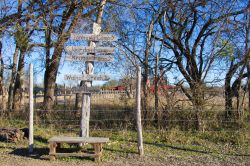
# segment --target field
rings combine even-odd
[[[41,98],[38,98],[34,117],[35,131],[34,130],[35,138],[35,153],[29,156],[27,147],[28,143],[27,138],[17,143],[12,143],[0,142],[0,165],[35,165],[39,166],[56,165],[64,166],[79,165],[210,165],[250,165],[250,132],[249,115],[246,111],[240,119],[224,119],[222,107],[223,98],[219,97],[213,99],[209,101],[206,111],[203,111],[203,119],[205,126],[204,131],[195,131],[194,126],[195,121],[194,113],[190,107],[188,102],[177,102],[177,106],[172,110],[160,110],[162,114],[160,121],[160,126],[153,115],[155,111],[143,112],[143,134],[145,155],[141,158],[137,152],[137,136],[134,117],[134,99],[129,99],[120,94],[116,95],[108,94],[109,95],[94,98],[91,106],[90,135],[110,138],[110,142],[104,146],[104,154],[101,164],[95,163],[92,158],[61,157],[54,161],[49,161],[48,152],[49,152],[47,140],[51,137],[57,135],[67,135],[74,136],[78,135],[79,131],[80,111],[73,110],[74,106],[74,96],[58,97],[58,105],[55,106],[56,111],[49,113],[48,117],[44,115]],[[23,128],[28,126],[28,112],[24,110],[17,112],[6,112],[1,114],[0,127],[10,127]],[[78,152],[83,149],[72,146],[70,150]],[[63,148],[69,148],[69,145],[64,144]],[[87,144],[86,149],[92,148]],[[144,118],[149,115],[153,118]],[[164,101],[165,106],[169,101]],[[150,107],[153,108],[152,102]]]
[[[96,136],[109,137],[111,141],[104,146],[104,153],[103,160],[101,165],[250,165],[250,130],[249,126],[240,130],[224,131],[207,131],[203,132],[187,131],[182,131],[177,128],[173,128],[170,130],[159,130],[151,128],[146,128],[143,133],[145,153],[145,157],[138,157],[136,146],[136,132],[132,130],[91,130],[90,136]],[[29,142],[25,139],[17,144],[2,142],[0,144],[0,165],[80,165],[99,165],[93,162],[93,159],[89,158],[62,157],[52,162],[48,160],[48,148],[47,139],[54,135],[73,135],[78,134],[75,132],[57,129],[51,125],[44,127],[37,125],[35,128],[35,153],[29,156],[27,146]],[[0,127],[7,126],[22,128],[27,126],[27,122],[22,120],[15,120],[1,119]],[[80,150],[78,148],[74,148],[75,152]],[[69,147],[68,145],[64,145],[65,149]]]

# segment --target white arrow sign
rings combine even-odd
[[[98,87],[87,87],[83,86],[85,87],[76,87],[72,88],[73,93],[92,93],[99,92],[102,90]]]
[[[65,80],[75,80],[90,81],[107,81],[111,78],[109,76],[105,75],[74,75],[66,74],[64,77]]]
[[[110,34],[101,34],[97,35],[93,34],[78,34],[72,33],[71,35],[71,39],[74,40],[81,40],[96,41],[116,41],[117,39],[118,38],[114,35]]]
[[[68,46],[64,49],[68,52],[73,52],[86,53],[84,52],[89,53],[113,53],[115,49],[114,47],[98,47],[82,46]]]
[[[85,56],[77,55],[66,55],[66,56],[65,60],[68,61],[74,61],[79,62],[92,61],[107,62],[112,62],[114,60],[113,56],[109,55],[111,56],[105,55],[101,56],[89,55]]]

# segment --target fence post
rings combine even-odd
[[[141,90],[141,68],[139,65],[137,68],[137,77],[136,94],[136,107],[137,105],[136,112],[137,129],[138,145],[138,147],[139,155],[142,156],[144,155],[143,142],[142,130],[141,115],[141,92],[140,94]]]
[[[33,102],[33,65],[31,64],[30,63],[29,79],[29,153],[32,153],[33,151],[33,111],[34,107]]]

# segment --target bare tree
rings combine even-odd
[[[230,21],[230,24],[234,26],[228,26],[230,27],[234,27],[228,31],[229,36],[223,47],[221,51],[222,56],[231,62],[228,63],[230,63],[229,68],[226,74],[225,81],[225,108],[226,114],[225,114],[227,118],[231,118],[232,117],[234,108],[233,107],[233,97],[236,97],[236,108],[238,117],[240,117],[241,111],[240,112],[242,102],[244,101],[241,101],[242,95],[240,91],[241,91],[242,87],[242,80],[247,77],[249,78],[249,72],[245,70],[248,69],[249,63],[249,50],[248,46],[249,40],[249,21],[247,18],[247,12],[248,14],[247,10],[244,14],[246,19],[239,19],[235,18]],[[241,39],[246,39],[244,40]]]
[[[49,50],[51,46],[52,45],[47,45],[46,52],[46,66],[44,78],[44,84],[45,88],[44,97],[44,105],[46,110],[52,110],[52,107],[54,103],[54,92],[56,79],[59,66],[65,42],[69,39],[70,34],[73,30],[76,25],[82,14],[82,11],[85,5],[89,5],[84,3],[86,2],[80,2],[72,1],[70,2],[66,2],[59,4],[66,7],[62,8],[63,12],[62,14],[62,18],[60,22],[56,27],[52,25],[47,25],[46,36],[46,43],[49,44],[50,42],[50,32],[49,28],[52,28],[53,31],[55,27],[57,37],[57,41],[54,41],[53,46],[54,49],[52,55],[49,55]],[[92,14],[94,10],[92,10],[86,14],[85,13],[85,17],[86,17]],[[48,22],[50,22],[49,19]]]
[[[245,12],[246,8],[242,9],[231,9],[232,4],[226,3],[217,4],[212,1],[194,1],[190,2],[178,1],[169,1],[162,4],[162,12],[166,15],[165,19],[163,16],[159,20],[159,24],[162,33],[162,37],[155,36],[156,39],[164,42],[164,46],[170,50],[171,50],[175,58],[175,62],[180,72],[185,79],[190,89],[190,92],[182,85],[182,90],[192,103],[195,111],[196,111],[196,127],[199,131],[203,129],[201,110],[203,110],[204,102],[204,93],[206,86],[205,81],[215,59],[217,54],[214,47],[219,34],[223,31],[223,24],[228,18]],[[211,44],[209,53],[207,53],[208,47],[207,49],[208,44]],[[214,15],[215,10],[218,14]],[[208,42],[212,40],[212,43]]]
[[[135,1],[134,0],[132,4],[128,4],[125,0],[120,2],[113,2],[112,11],[113,12],[109,12],[109,17],[113,19],[109,23],[109,28],[118,33],[120,38],[120,39],[117,43],[122,51],[125,52],[126,56],[129,61],[137,63],[141,65],[142,69],[142,75],[143,91],[142,104],[144,112],[144,117],[147,118],[152,114],[149,110],[150,101],[149,100],[149,89],[150,75],[152,75],[153,68],[152,59],[155,53],[153,50],[154,44],[154,40],[152,36],[155,31],[155,26],[157,18],[159,15],[159,11],[153,10],[149,13],[151,6],[156,4],[147,1],[143,2]]]

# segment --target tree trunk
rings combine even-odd
[[[2,44],[0,41],[0,96],[2,100],[1,101],[2,103],[0,107],[2,110],[6,109],[5,106],[5,102],[6,102],[4,98],[5,95],[3,94],[5,93],[4,90],[4,84],[3,82],[4,78],[4,74],[3,76],[4,72],[4,64],[2,54]]]
[[[226,76],[225,83],[225,104],[226,118],[228,118],[232,116],[232,115],[233,105],[232,107],[233,102],[232,100],[233,96],[231,87],[230,82],[231,78],[227,77]]]
[[[17,65],[18,61],[19,49],[17,45],[16,46],[15,51],[13,57],[13,62],[12,67],[11,78],[9,88],[8,105],[8,109],[11,110],[14,108],[14,104],[13,106],[14,101],[14,97],[15,93],[14,92],[16,83],[17,73]],[[18,16],[17,21],[18,19],[17,25],[21,26],[20,25],[21,19],[19,19],[23,16],[21,15],[22,11],[22,0],[18,0]]]
[[[3,88],[3,78],[4,80],[3,76],[4,70],[4,65],[2,55],[2,42],[0,42],[0,96],[3,96],[3,91],[4,93]]]
[[[16,46],[15,52],[13,56],[13,60],[12,69],[11,78],[9,88],[8,105],[8,109],[11,110],[13,109],[14,93],[14,87],[16,79],[16,69],[18,58],[19,50]]]
[[[232,91],[230,85],[226,79],[225,84],[225,104],[226,114],[226,118],[230,117],[231,115],[232,117],[233,105],[233,98]]]
[[[245,63],[240,71],[238,78],[235,80],[232,86],[233,92],[234,92],[234,96],[236,96],[237,101],[236,101],[237,103],[236,104],[237,116],[238,120],[241,116],[241,106],[243,93],[242,92],[241,83],[244,76],[243,77],[244,73],[243,73],[246,67],[246,65]]]
[[[45,110],[50,111],[53,109],[54,101],[54,91],[56,83],[56,79],[57,71],[59,66],[60,58],[62,57],[58,57],[61,55],[62,50],[61,48],[61,51],[55,52],[53,56],[57,57],[59,58],[54,58],[54,60],[51,65],[46,68],[45,72],[44,87],[45,85],[44,100],[44,104]]]
[[[246,17],[247,23],[246,30],[245,45],[245,52],[247,59],[247,67],[248,77],[247,75],[248,81],[248,86],[247,84],[248,90],[248,95],[249,93],[248,100],[248,110],[250,115],[250,66],[249,62],[250,58],[249,60],[250,54],[250,48],[249,41],[250,29],[249,31],[250,27],[250,10],[248,7],[248,11]]]
[[[248,111],[250,115],[250,66],[248,61],[247,68],[248,76],[247,77],[248,81],[247,82],[247,87],[246,91],[248,91]]]
[[[205,91],[204,87],[202,83],[195,83],[191,86],[192,96],[193,101],[192,99],[193,106],[195,113],[195,118],[196,122],[195,124],[196,130],[200,131],[204,131],[205,126],[202,117],[202,112],[204,108],[204,91]]]
[[[156,55],[156,59],[155,72],[154,90],[155,98],[155,118],[157,121],[158,128],[160,128],[161,122],[160,123],[161,119],[161,116],[159,110],[159,92],[160,92],[158,87],[159,81],[158,71],[159,55]]]
[[[150,80],[148,80],[148,68],[147,70],[145,66],[145,72],[143,78],[143,100],[142,98],[143,104],[143,110],[144,114],[143,114],[145,119],[149,118],[148,117],[148,82],[150,82]]]
[[[18,66],[17,75],[14,87],[14,106],[13,104],[14,110],[20,110],[24,108],[25,91],[24,82],[24,63],[25,53],[24,51],[20,51],[19,61],[18,62]]]
[[[231,81],[233,76],[237,70],[244,62],[244,61],[236,63],[235,65],[233,60],[232,59],[230,66],[230,67],[226,75],[225,80],[225,84],[224,88],[225,92],[225,117],[228,118],[231,116],[232,116],[233,107],[233,103],[232,99],[234,95],[233,92],[233,88],[231,86]],[[236,81],[232,84],[236,84],[237,78]]]
[[[148,28],[147,39],[146,39],[147,41],[145,50],[144,55],[145,56],[144,63],[144,71],[145,71],[143,79],[144,86],[143,87],[143,91],[144,95],[143,102],[144,110],[146,115],[147,116],[143,118],[150,118],[150,113],[148,109],[148,91],[147,84],[149,80],[148,81],[149,77],[148,79],[149,73],[149,59],[150,51],[152,44],[152,35],[154,27],[154,19],[152,19]]]
[[[54,91],[56,82],[56,78],[62,53],[64,47],[64,43],[68,40],[69,36],[76,24],[78,19],[81,15],[82,7],[79,7],[78,11],[77,12],[74,16],[71,23],[70,24],[68,29],[67,32],[64,32],[68,21],[70,19],[74,12],[76,8],[76,4],[72,3],[70,7],[67,11],[65,15],[63,16],[62,21],[60,26],[60,30],[58,40],[55,46],[53,54],[51,59],[47,60],[46,61],[46,66],[44,80],[45,91],[44,94],[44,104],[45,110],[50,111],[52,110],[54,103]],[[49,52],[47,49],[47,53]]]

